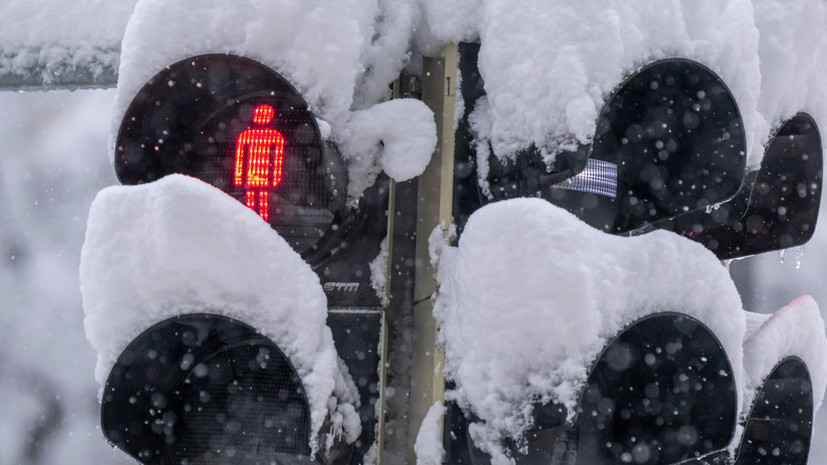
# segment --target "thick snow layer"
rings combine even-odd
[[[480,40],[480,71],[485,83],[492,123],[490,141],[497,156],[506,156],[532,143],[550,156],[575,142],[586,143],[592,139],[597,119],[605,100],[630,72],[652,60],[670,57],[695,59],[718,73],[734,93],[746,126],[751,162],[756,167],[762,153],[760,143],[769,126],[757,109],[761,82],[757,31],[751,0],[664,2],[616,0],[556,1],[532,0],[516,3],[506,0],[426,0],[424,14],[434,41]]]
[[[358,196],[383,167],[396,180],[405,180],[423,173],[436,143],[436,130],[432,113],[422,101],[403,100],[372,106],[389,95],[388,87],[408,61],[408,48],[415,12],[410,1],[402,2],[347,0],[334,2],[315,0],[262,2],[255,0],[228,2],[220,0],[141,0],[136,7],[123,39],[117,95],[113,115],[112,134],[114,139],[128,105],[147,81],[167,66],[192,56],[210,53],[226,53],[252,58],[280,73],[298,89],[317,116],[330,124],[333,139],[344,149],[344,157],[351,162],[350,179],[352,198]],[[110,155],[114,155],[114,140],[110,144]]]
[[[378,104],[367,110],[358,111],[353,113],[343,135],[345,143],[342,148],[348,165],[349,179],[349,195],[352,199],[373,183],[377,174],[382,170],[397,181],[405,181],[422,174],[430,159],[437,142],[436,127],[433,113],[420,100],[406,99],[399,99]]]
[[[748,337],[744,344],[745,395],[743,400],[745,412],[749,409],[759,389],[780,360],[793,356],[799,357],[808,367],[812,381],[814,409],[818,410],[822,403],[827,382],[827,338],[825,338],[824,323],[817,304],[811,296],[802,296],[770,315],[752,314],[754,319],[763,320],[759,328]]]
[[[486,133],[497,156],[504,157],[533,143],[550,156],[574,143],[587,143],[592,139],[596,120],[609,94],[631,73],[648,62],[669,57],[689,58],[701,62],[716,72],[733,92],[746,126],[749,166],[757,168],[772,127],[801,110],[811,113],[823,127],[827,122],[827,88],[822,80],[827,62],[825,7],[820,0],[744,0],[677,2],[653,2],[648,0],[524,1],[516,3],[506,0],[425,0],[423,16],[425,24],[417,36],[423,50],[437,50],[440,42],[480,40],[480,69],[488,96],[487,106],[480,110],[489,113],[490,133]]]
[[[357,401],[353,383],[339,364],[330,329],[326,326],[327,306],[319,278],[292,248],[252,211],[220,191],[196,179],[175,175],[143,186],[111,187],[100,192],[91,208],[85,242],[81,255],[80,276],[87,338],[98,353],[96,379],[103,385],[118,356],[132,339],[154,324],[180,314],[206,311],[225,315],[247,323],[276,343],[290,360],[302,379],[311,408],[311,420],[314,433],[318,432],[329,412],[335,424],[359,428],[359,418],[352,404]],[[345,430],[345,437],[355,439],[359,431]]]
[[[444,404],[440,401],[435,403],[429,410],[424,418],[416,439],[414,447],[418,465],[442,465],[445,454],[443,444],[443,418],[446,411]]]
[[[661,231],[637,237],[618,237],[599,232],[563,210],[540,199],[517,199],[491,204],[472,214],[456,248],[442,247],[438,275],[440,290],[434,312],[441,325],[440,340],[446,351],[445,375],[457,384],[450,396],[482,420],[470,429],[473,438],[500,463],[509,463],[498,446],[504,436],[519,437],[530,424],[532,399],[561,401],[572,415],[589,370],[606,342],[631,322],[653,313],[679,311],[696,318],[716,333],[731,361],[737,388],[742,388],[742,344],[746,326],[740,298],[727,272],[714,255],[695,242]]]
[[[827,108],[825,104],[827,92],[823,77],[827,69],[827,28],[827,19],[823,2],[815,0],[753,0],[756,24],[759,34],[759,49],[761,80],[761,90],[758,109],[774,127],[801,111],[805,111],[813,115],[823,131],[827,124]]]

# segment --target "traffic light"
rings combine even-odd
[[[746,165],[746,143],[743,123],[735,99],[723,81],[703,64],[681,59],[661,60],[640,68],[616,88],[601,111],[592,143],[559,154],[549,167],[537,149],[531,147],[510,158],[497,157],[476,134],[472,122],[474,113],[485,96],[484,84],[478,69],[479,44],[459,45],[461,94],[464,112],[456,131],[455,209],[460,227],[470,213],[489,202],[518,197],[541,197],[568,210],[599,229],[615,234],[644,230],[651,224],[686,213],[707,209],[734,196],[741,188]],[[486,177],[477,167],[488,166]]]
[[[303,299],[303,288],[282,289],[283,295],[270,295],[274,302],[257,302],[265,316],[234,312],[196,294],[190,304],[161,313],[123,349],[110,371],[102,394],[102,432],[111,443],[143,463],[308,463],[317,459],[334,464],[362,463],[367,455],[376,453],[382,394],[384,339],[383,287],[372,283],[385,281],[382,244],[388,234],[391,184],[383,174],[356,200],[348,198],[348,171],[335,145],[324,138],[317,119],[301,95],[284,77],[258,62],[239,56],[211,54],[191,57],[168,66],[149,81],[134,98],[124,116],[115,144],[115,169],[120,181],[127,186],[148,184],[171,203],[177,185],[195,182],[169,175],[182,174],[201,180],[236,199],[234,210],[247,208],[272,228],[317,276],[326,299],[326,323],[341,364],[337,370],[313,374],[295,362],[295,347],[284,347],[275,334],[282,334],[269,326],[266,306],[292,299]],[[209,220],[220,212],[195,207],[210,231],[167,229],[167,235],[187,234],[195,244],[198,236],[242,229],[239,219]],[[229,247],[247,256],[238,260],[261,261],[273,243],[255,244],[238,237],[212,247]],[[329,407],[322,403],[327,416],[320,422],[308,390],[308,377],[334,389]],[[249,288],[238,288],[239,283],[214,282],[216,290],[255,301],[267,286],[250,277]],[[171,277],[184,291],[193,277],[184,275]],[[290,318],[302,323],[307,318],[296,308]],[[207,190],[204,199],[189,197],[185,203],[209,203]],[[244,230],[258,227],[247,219]],[[345,404],[359,408],[352,415]]]
[[[718,205],[751,189],[746,169],[746,136],[736,101],[722,79],[700,63],[682,59],[661,60],[643,66],[619,83],[600,113],[592,143],[561,152],[551,165],[534,146],[506,159],[495,155],[476,126],[485,107],[485,86],[478,65],[479,44],[459,44],[458,94],[464,110],[455,134],[453,213],[459,232],[458,249],[465,266],[455,264],[457,251],[448,258],[437,305],[443,326],[451,399],[446,416],[444,442],[448,463],[498,463],[506,457],[519,463],[669,463],[727,457],[741,409],[738,403],[741,386],[741,347],[723,338],[743,339],[739,332],[723,335],[721,326],[712,325],[691,308],[698,302],[664,299],[652,309],[643,299],[624,294],[625,303],[606,301],[604,306],[627,305],[632,318],[604,335],[599,353],[582,361],[586,379],[566,401],[548,395],[549,390],[531,393],[505,411],[529,414],[492,418],[490,409],[472,401],[464,390],[486,391],[500,403],[510,388],[485,387],[488,378],[468,376],[470,362],[459,353],[471,351],[467,341],[483,337],[481,344],[512,344],[504,339],[508,332],[461,333],[481,322],[483,317],[462,312],[486,313],[486,299],[496,300],[503,309],[559,307],[559,318],[566,319],[571,306],[587,315],[602,286],[591,280],[601,280],[634,293],[649,294],[646,253],[625,254],[621,243],[601,248],[601,241],[572,241],[565,235],[588,236],[561,219],[523,227],[539,235],[535,239],[512,237],[513,250],[532,249],[522,241],[536,241],[547,245],[549,259],[569,264],[571,274],[581,280],[549,272],[566,266],[535,263],[536,272],[557,283],[548,287],[563,295],[536,295],[527,276],[521,290],[529,302],[509,298],[505,287],[468,296],[471,281],[486,279],[470,262],[472,244],[463,246],[463,240],[481,244],[479,219],[472,239],[464,236],[468,221],[486,210],[489,230],[496,223],[489,209],[500,201],[522,197],[539,197],[568,211],[595,228],[614,234],[639,234],[684,218],[701,218],[711,212],[728,211]],[[638,284],[610,274],[595,276],[603,266],[586,252],[600,248],[605,263],[616,263],[616,256],[641,257],[636,265]],[[578,353],[577,342],[556,333],[553,326],[574,324],[546,322],[536,314],[532,325],[547,328],[550,345],[565,344],[572,358]],[[491,270],[495,261],[511,275],[521,272],[495,245],[475,267]],[[714,292],[731,304],[716,307],[736,322],[744,319],[732,284]],[[693,287],[691,273],[677,279],[684,271],[662,270],[683,285],[682,293]],[[529,384],[545,382],[544,361],[538,358]],[[498,223],[520,222],[519,216],[503,215]],[[568,287],[581,289],[582,305],[572,295]],[[511,238],[512,227],[499,226],[501,234]],[[710,263],[708,272],[722,274],[717,263]],[[512,320],[502,315],[497,325],[508,326]],[[682,261],[673,257],[664,249],[662,260]],[[571,327],[570,331],[587,338],[587,332]],[[522,425],[522,435],[509,428],[515,424]],[[480,370],[496,370],[496,361]],[[525,211],[524,216],[538,216],[538,211]],[[567,233],[545,232],[559,228]]]
[[[446,375],[453,383],[445,426],[447,463],[584,463],[678,463],[724,455],[735,436],[740,410],[738,394],[743,387],[742,347],[744,324],[740,301],[726,270],[698,245],[676,235],[661,233],[630,238],[608,235],[589,226],[542,199],[513,199],[484,206],[470,217],[456,250],[444,250],[438,307],[446,350]],[[634,259],[634,273],[617,272]]]

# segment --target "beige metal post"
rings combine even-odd
[[[415,305],[413,318],[414,330],[412,361],[412,376],[408,464],[416,463],[414,447],[418,431],[427,412],[434,403],[443,399],[444,385],[442,370],[444,363],[444,353],[437,346],[437,326],[432,313],[433,304],[431,297],[436,290],[435,270],[431,267],[428,254],[428,239],[434,228],[441,224],[446,226],[451,223],[452,212],[454,151],[454,111],[456,98],[457,46],[452,44],[445,47],[440,57],[436,59],[426,58],[423,65],[423,99],[435,114],[438,137],[438,145],[430,163],[419,179],[419,193],[417,229],[416,278],[414,290]]]

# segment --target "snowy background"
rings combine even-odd
[[[23,94],[0,93],[0,137],[4,142],[0,151],[0,295],[0,391],[4,395],[0,410],[0,464],[108,463],[113,465],[131,463],[123,454],[110,449],[99,430],[98,384],[94,378],[96,354],[84,335],[78,268],[90,203],[101,187],[117,183],[105,152],[109,119],[114,93],[110,91],[85,91]]]
[[[105,152],[114,91],[84,91],[20,94],[0,92],[0,136],[4,142],[0,151],[0,293],[3,305],[0,329],[0,388],[4,394],[0,414],[0,465],[64,463],[68,465],[93,463],[130,464],[125,455],[109,449],[98,428],[99,407],[95,396],[99,387],[94,377],[96,355],[84,335],[79,287],[78,267],[90,203],[100,188],[117,183]],[[802,294],[811,293],[823,306],[827,299],[823,278],[827,270],[827,228],[822,224],[803,254],[791,249],[782,260],[777,252],[732,264],[732,270],[741,274],[745,265],[750,265],[751,286],[741,292],[747,309],[769,313]],[[827,458],[827,413],[822,412],[817,421],[810,464],[824,463]]]
[[[341,7],[359,4],[356,41],[342,45],[351,53],[331,55],[349,62],[349,73],[361,86],[353,95],[336,87],[340,76],[329,76],[334,103],[325,116],[344,133],[356,119],[346,110],[366,108],[381,99],[390,79],[397,75],[411,39],[420,50],[434,52],[442,42],[481,38],[488,48],[480,52],[491,102],[490,111],[496,122],[489,135],[497,151],[506,154],[515,146],[511,133],[553,152],[567,143],[587,141],[601,100],[636,63],[677,54],[703,61],[731,84],[745,118],[752,166],[756,166],[770,126],[800,110],[808,110],[827,129],[827,90],[820,82],[825,61],[825,6],[818,0],[749,0],[672,2],[589,0],[581,2],[522,2],[519,10],[509,0],[380,0],[373,2],[341,2]],[[90,203],[100,188],[116,183],[107,152],[109,133],[128,99],[111,90],[0,95],[0,220],[0,393],[0,464],[43,464],[130,463],[124,454],[109,449],[99,430],[95,353],[84,335],[78,269]],[[51,46],[30,48],[18,60],[0,52],[0,69],[19,68],[69,53],[59,46],[71,42],[79,52],[72,59],[87,64],[100,54],[89,42],[117,45],[135,1],[83,0],[70,7],[42,8],[52,0],[7,0],[0,5],[0,43],[7,47]],[[806,252],[788,251],[783,259],[776,253],[734,263],[746,310],[769,313],[807,292],[826,308],[827,226],[821,225]],[[157,39],[170,44],[168,34],[143,34],[155,26],[155,20],[132,23],[138,42],[129,49],[139,55]],[[827,461],[827,411],[817,419],[810,464]],[[542,74],[514,59],[522,49],[540,53],[533,64],[545,66]],[[302,81],[302,53],[284,67],[296,80]],[[151,13],[166,2],[145,0],[138,19],[154,18]],[[134,73],[121,91],[127,96],[147,78]],[[535,140],[536,127],[562,129]],[[167,64],[169,50],[159,48],[158,63]],[[187,5],[204,2],[179,2],[179,14],[190,15]],[[215,14],[216,23],[226,29],[225,14]],[[338,15],[321,15],[316,19],[337,22]],[[372,65],[372,73],[362,74],[363,60]],[[547,38],[542,32],[552,30],[568,32]],[[239,44],[249,46],[245,34],[239,35]],[[531,6],[552,5],[538,13]],[[569,76],[563,81],[541,76]],[[334,36],[339,28],[321,29]],[[139,63],[131,70],[150,70]],[[378,17],[375,31],[367,26]],[[522,124],[525,119],[537,122],[534,126]],[[536,93],[550,97],[538,102]],[[320,2],[304,2],[307,9]],[[91,28],[76,27],[80,20]]]

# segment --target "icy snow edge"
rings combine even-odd
[[[824,332],[824,323],[817,304],[812,297],[807,295],[799,298],[770,315],[747,314],[752,319],[761,318],[763,321],[758,329],[748,336],[744,344],[744,367],[746,378],[744,404],[745,412],[750,408],[758,391],[779,362],[789,357],[798,357],[807,365],[811,379],[815,412],[820,408],[827,385],[827,339]]]
[[[340,366],[331,331],[326,325],[327,305],[318,277],[291,247],[252,211],[215,188],[195,179],[174,175],[147,185],[107,188],[100,192],[91,207],[84,246],[81,255],[80,276],[87,338],[98,354],[95,376],[102,387],[118,357],[132,339],[156,323],[177,315],[205,311],[232,317],[250,325],[277,344],[295,367],[304,384],[310,407],[312,429],[311,448],[318,451],[317,433],[330,412],[343,426],[346,439],[355,440],[359,433],[360,422],[354,406],[359,400],[349,376]]]
[[[742,397],[743,340],[746,324],[740,298],[727,272],[714,255],[696,243],[667,232],[659,231],[639,237],[627,238],[608,235],[591,228],[567,212],[540,199],[517,199],[491,204],[473,213],[456,247],[442,247],[438,275],[441,288],[433,313],[441,324],[440,341],[446,352],[445,375],[456,383],[456,389],[447,395],[482,420],[469,429],[477,445],[493,456],[496,463],[511,463],[498,445],[504,436],[519,438],[530,425],[533,400],[561,402],[572,415],[589,370],[606,342],[635,320],[654,313],[680,311],[701,321],[717,335],[732,363],[739,402]]]

